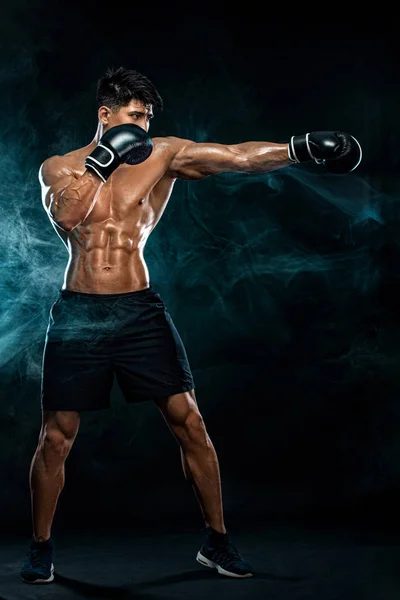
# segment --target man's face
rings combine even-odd
[[[115,126],[123,124],[132,123],[139,126],[148,132],[150,125],[150,121],[153,117],[152,104],[146,105],[138,100],[133,100],[126,106],[120,107],[117,112],[114,112],[109,108],[105,106],[100,107],[99,112],[99,119],[103,125],[103,132]]]

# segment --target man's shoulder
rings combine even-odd
[[[53,155],[44,160],[39,169],[38,175],[40,183],[45,182],[48,178],[70,175],[77,161],[77,157],[74,150],[74,153],[70,153],[63,155]]]
[[[44,170],[45,173],[47,171],[52,172],[56,171],[68,173],[78,168],[84,163],[85,159],[97,145],[93,142],[85,146],[77,148],[64,154],[54,155],[44,160],[40,168],[40,172]]]
[[[179,150],[183,147],[187,145],[188,143],[192,143],[192,140],[181,138],[174,136],[166,136],[162,137],[152,137],[153,143],[155,148],[162,150],[170,150],[173,152]]]

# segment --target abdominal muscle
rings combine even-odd
[[[85,293],[108,294],[124,293],[148,288],[150,284],[149,272],[143,256],[144,244],[142,237],[140,244],[129,236],[123,235],[114,235],[97,226],[96,235],[91,235],[82,228],[77,228],[72,235],[68,236],[70,258],[65,273],[63,289]],[[116,238],[120,244],[115,245]]]

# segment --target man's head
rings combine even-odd
[[[144,76],[136,71],[120,67],[115,69],[111,68],[97,82],[97,93],[98,117],[103,127],[103,132],[117,125],[128,123],[133,123],[148,131],[154,108],[163,108],[163,101],[153,84]]]

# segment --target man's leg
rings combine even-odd
[[[78,432],[80,421],[80,413],[76,411],[54,411],[42,410],[42,427],[40,432],[38,445],[31,464],[30,473],[30,482],[32,509],[33,535],[35,541],[42,542],[50,538],[51,532],[51,527],[55,512],[58,498],[64,486],[65,478],[64,464]]]
[[[186,478],[192,485],[199,503],[207,527],[211,527],[217,532],[226,533],[223,515],[222,497],[220,475],[218,460],[214,447],[206,430],[204,422],[197,405],[194,390],[172,396],[155,401],[167,424],[180,446],[183,470]]]

